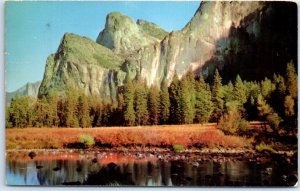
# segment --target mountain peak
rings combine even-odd
[[[23,86],[14,91],[10,92],[6,92],[5,100],[6,104],[6,105],[10,103],[12,99],[18,96],[29,96],[35,98],[37,98],[38,93],[41,82],[42,81],[38,81],[36,82],[32,82],[34,83],[28,82]]]
[[[112,50],[116,53],[126,53],[140,49],[142,47],[158,42],[158,40],[150,36],[140,29],[138,25],[129,17],[120,13],[116,12],[111,12],[106,17],[106,21],[105,28],[102,30],[97,38],[96,42]]]
[[[162,40],[168,33],[168,32],[161,28],[157,25],[154,23],[150,22],[140,19],[137,20],[137,25],[144,31],[149,35],[160,40]]]

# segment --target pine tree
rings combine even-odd
[[[264,120],[267,120],[273,130],[276,131],[278,129],[279,125],[282,120],[280,117],[274,110],[266,101],[263,97],[262,95],[259,95],[257,99],[257,107],[259,116]]]
[[[179,93],[180,101],[180,122],[183,123],[188,124],[193,123],[193,120],[195,116],[195,94],[194,81],[193,77],[188,76],[184,76],[180,82],[180,95]]]
[[[67,102],[66,97],[62,97],[62,98],[58,100],[57,109],[57,113],[59,120],[59,126],[63,127],[67,127],[66,121],[67,117]]]
[[[227,85],[223,86],[224,101],[227,102],[229,102],[234,101],[235,97],[234,99],[234,87],[231,81],[229,81],[229,83]]]
[[[91,124],[93,127],[97,127],[101,126],[102,118],[102,103],[100,99],[98,97],[94,96],[90,96],[89,98],[90,112]]]
[[[275,89],[278,94],[282,96],[284,96],[286,91],[286,86],[284,77],[283,77],[280,75],[278,75],[274,74],[273,77],[273,82],[275,85]]]
[[[119,125],[124,125],[124,114],[123,116],[124,112],[125,105],[124,92],[124,88],[122,87],[123,88],[119,88],[117,96],[117,110],[115,111],[116,117],[115,121],[116,120],[118,124]]]
[[[79,126],[83,128],[86,128],[91,126],[90,110],[87,98],[84,94],[83,94],[79,96],[78,101],[78,114]]]
[[[58,100],[59,102],[57,94],[58,93],[52,92],[49,94],[48,101],[50,113],[50,117],[49,118],[51,122],[50,122],[51,124],[49,125],[56,127],[59,125],[58,108]]]
[[[239,75],[237,75],[234,87],[234,92],[233,90],[234,95],[234,99],[238,102],[240,107],[244,107],[243,106],[246,102],[247,101],[246,86],[244,85],[242,80]]]
[[[212,120],[218,122],[219,122],[220,119],[223,113],[224,106],[224,102],[223,97],[224,97],[222,87],[222,79],[220,75],[219,74],[218,70],[216,69],[214,76],[213,84],[212,89],[212,95],[213,109],[214,107],[212,114]]]
[[[172,81],[169,88],[170,104],[170,122],[174,124],[179,124],[181,121],[181,111],[180,96],[180,82],[177,74],[176,71],[173,77]]]
[[[12,114],[11,107],[7,106],[9,107],[6,107],[5,114],[5,128],[12,128],[13,127],[12,118]]]
[[[160,97],[160,121],[162,124],[166,124],[168,122],[170,113],[170,100],[169,96],[168,87],[166,83],[163,83],[162,88],[161,86]]]
[[[129,126],[133,126],[135,123],[135,118],[134,101],[134,94],[135,90],[133,84],[131,80],[130,80],[126,83],[125,87],[125,91],[124,98],[125,106],[124,115],[125,125]]]
[[[67,90],[66,108],[66,126],[69,127],[79,127],[78,117],[78,104],[76,90],[72,89],[71,88],[68,92]]]
[[[159,123],[160,107],[160,101],[159,89],[154,85],[153,84],[150,88],[148,96],[148,104],[149,118],[150,124],[155,125],[157,125]]]
[[[287,96],[286,96],[284,100],[285,116],[287,117],[291,117],[295,115],[294,106],[295,108],[295,103],[293,98],[291,98],[293,97],[289,95]]]
[[[111,108],[112,109],[111,105],[111,101],[106,99],[105,99],[103,100],[102,101],[102,106],[101,121],[101,126],[109,126],[111,123],[110,119],[112,114]]]
[[[147,125],[149,121],[149,113],[147,109],[147,105],[148,89],[146,83],[147,82],[141,81],[136,84],[136,86],[134,100],[135,119],[137,125]]]
[[[123,112],[123,110],[125,106],[124,94],[120,92],[118,92],[117,97],[118,104],[118,108],[119,112]]]
[[[284,102],[286,94],[286,90],[285,79],[280,75],[278,75],[274,74],[273,77],[272,83],[274,84],[275,88],[275,89],[270,96],[270,97],[268,100],[271,106],[277,111],[280,116],[285,116],[285,109]]]
[[[35,117],[34,122],[34,126],[39,127],[47,127],[51,126],[52,123],[51,118],[51,113],[49,105],[47,100],[45,96],[44,95],[41,99],[37,100],[37,102],[35,104],[34,115]]]
[[[31,105],[32,101],[28,96],[23,97],[19,97],[17,96],[10,104],[10,112],[11,122],[13,127],[20,127],[24,128],[25,127],[32,126],[32,122],[34,119],[33,109],[33,105]]]
[[[268,99],[271,94],[275,89],[275,84],[273,84],[271,80],[266,77],[262,82],[261,80],[261,93],[263,97]]]
[[[296,98],[298,95],[298,88],[297,79],[297,75],[293,62],[291,62],[287,64],[286,75],[286,82],[287,92],[292,98]]]
[[[211,94],[209,86],[205,84],[205,82],[202,75],[200,75],[199,79],[196,84],[196,94],[195,113],[195,117],[197,122],[202,123],[208,122],[209,119],[213,108],[213,104],[211,100]]]
[[[246,87],[248,90],[248,98],[246,104],[244,105],[245,109],[246,112],[247,110],[247,119],[250,120],[254,120],[258,119],[258,114],[256,102],[257,98],[260,93],[260,87],[258,83],[254,82],[248,82],[250,83],[246,83]]]

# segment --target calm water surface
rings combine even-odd
[[[255,162],[243,161],[200,161],[172,160],[159,160],[155,155],[144,156],[137,154],[128,155],[112,153],[61,153],[54,152],[38,153],[32,160],[27,153],[9,152],[6,157],[6,179],[8,185],[41,185],[45,186],[62,185],[111,185],[115,186],[124,185],[151,186],[286,186],[288,177],[297,170],[281,166],[279,161],[271,161],[263,164]]]

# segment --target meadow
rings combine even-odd
[[[222,131],[216,128],[216,124],[212,123],[208,124],[174,125],[150,126],[122,127],[109,127],[87,128],[20,128],[6,129],[6,149],[10,150],[29,149],[47,149],[82,148],[88,149],[107,148],[116,148],[153,147],[169,149],[192,148],[200,149],[205,148],[222,148],[229,149],[233,148],[240,149],[251,147],[251,139],[247,139],[243,137],[229,135],[225,135]]]

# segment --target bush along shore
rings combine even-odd
[[[96,150],[108,151],[145,152],[164,152],[187,153],[220,153],[229,154],[250,152],[252,153],[287,154],[291,157],[297,150],[297,144],[289,137],[279,142],[274,142],[274,138],[262,137],[261,133],[265,134],[265,130],[261,132],[262,123],[254,122],[248,127],[252,131],[251,136],[244,134],[241,136],[226,135],[221,130],[216,127],[216,124],[192,125],[161,126],[127,127],[95,128],[90,129],[72,128],[38,128],[6,129],[6,148],[8,151],[19,150],[41,150],[45,149],[56,150],[87,150],[91,151]],[[34,133],[35,136],[30,136]]]

